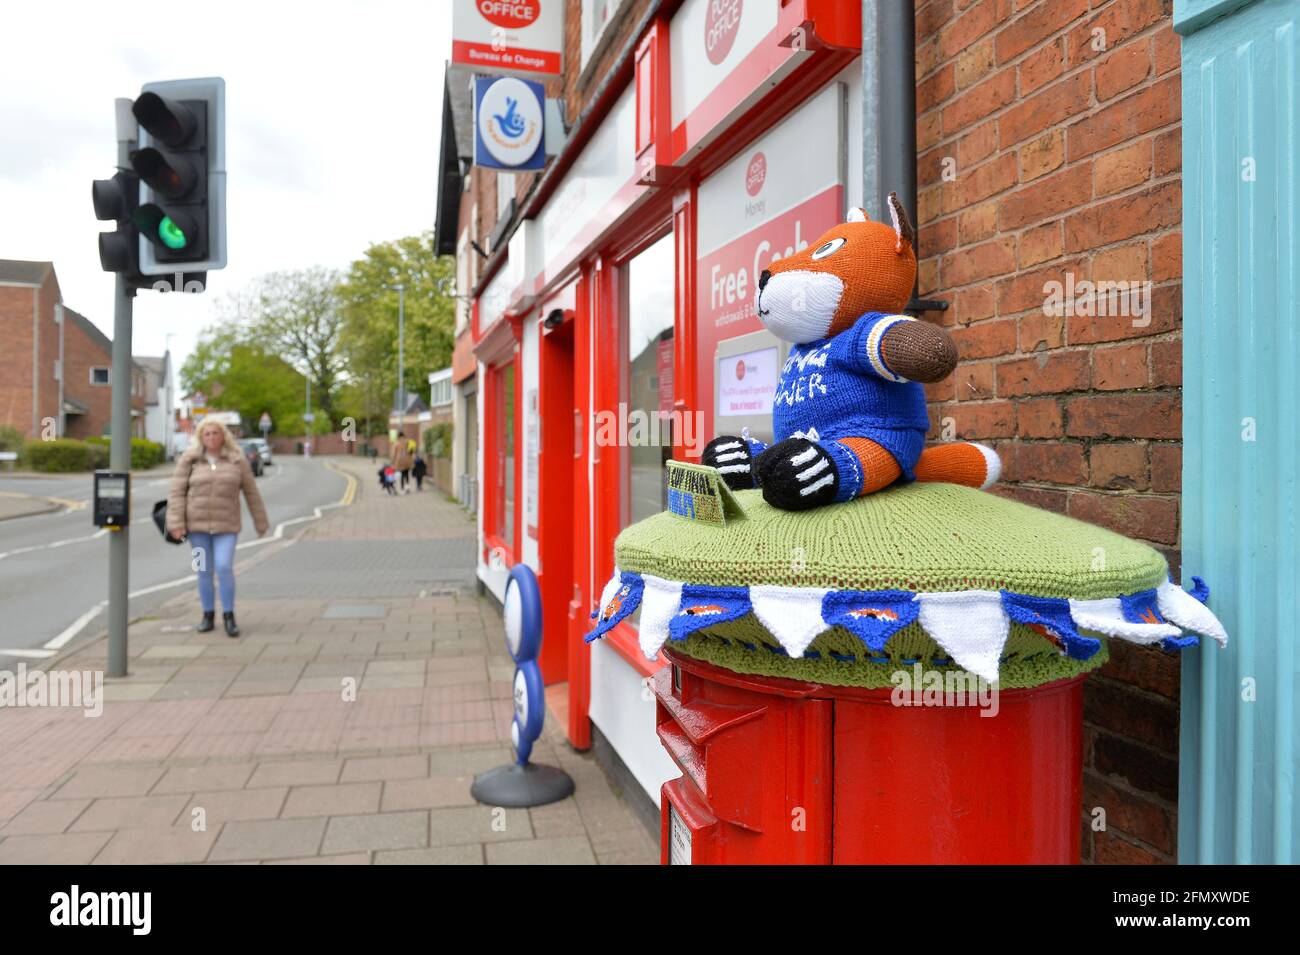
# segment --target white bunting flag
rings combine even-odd
[[[1167,581],[1160,584],[1157,590],[1157,601],[1160,613],[1170,621],[1185,629],[1211,637],[1222,646],[1226,646],[1228,636],[1220,621],[1207,607],[1181,587]]]
[[[669,625],[679,609],[682,586],[681,582],[670,581],[650,574],[643,574],[644,588],[640,612],[639,629],[640,646],[647,659],[654,660],[669,635]]]
[[[1002,604],[1001,594],[993,591],[973,590],[959,592],[923,593],[918,595],[920,623],[925,630],[952,658],[956,664],[991,683],[998,682],[1001,655],[1009,633],[1009,621]]]
[[[815,638],[828,628],[822,616],[822,603],[827,590],[814,588],[794,588],[769,585],[750,586],[749,593],[754,614],[772,634],[792,658],[800,658]]]
[[[1143,645],[1158,643],[1163,639],[1181,637],[1181,630],[1176,626],[1166,623],[1137,623],[1125,619],[1119,597],[1089,600],[1069,600],[1071,615],[1077,627]]]

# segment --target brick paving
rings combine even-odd
[[[570,750],[553,716],[534,751],[534,761],[561,766],[574,777],[578,791],[567,801],[527,811],[478,806],[468,793],[474,774],[508,761],[512,665],[504,648],[499,610],[464,585],[453,589],[433,571],[427,581],[411,579],[404,594],[270,593],[278,565],[292,561],[298,542],[254,556],[255,567],[240,567],[240,587],[255,573],[264,589],[239,599],[240,639],[192,632],[198,599],[187,591],[130,628],[131,675],[105,682],[102,716],[87,719],[79,707],[0,708],[0,863],[29,863],[652,864],[659,858],[655,842],[591,756]],[[473,521],[434,489],[391,499],[374,487],[368,462],[334,459],[361,480],[356,500],[307,528],[301,539],[333,550],[336,562],[346,566],[349,549],[387,539],[447,548],[472,536]],[[102,637],[43,666],[61,670],[103,670],[107,643]],[[353,569],[351,591],[387,572],[383,567]]]

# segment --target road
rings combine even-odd
[[[92,526],[89,505],[91,478],[86,475],[52,478],[0,478],[0,489],[58,499],[71,505],[62,511],[0,521],[0,669],[12,669],[18,660],[45,658],[76,639],[89,637],[104,628],[108,573],[108,532]],[[130,617],[146,614],[185,587],[193,587],[188,548],[164,543],[151,518],[153,504],[167,495],[169,471],[156,470],[133,476],[130,581]],[[347,487],[347,479],[320,460],[280,456],[258,481],[273,531],[259,542],[245,504],[238,559],[275,536],[295,533],[320,507],[341,501]]]

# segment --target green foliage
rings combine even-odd
[[[399,325],[399,293],[384,286],[404,285],[404,382],[407,393],[427,396],[428,374],[449,366],[454,342],[455,308],[455,258],[433,254],[432,233],[427,233],[373,245],[350,268],[338,292],[343,321],[339,343],[349,371],[349,384],[343,393],[341,404],[345,413],[357,419],[361,431],[368,422],[375,431],[384,431],[398,389]]]
[[[0,425],[0,451],[17,451],[21,456],[26,439],[24,433],[14,427],[6,425]]]
[[[23,452],[23,460],[35,471],[63,473],[87,471],[108,467],[108,447],[103,444],[64,438],[48,441],[28,441]]]
[[[247,325],[250,341],[267,354],[277,356],[311,378],[313,407],[318,409],[312,433],[332,431],[340,416],[336,408],[339,387],[346,376],[345,359],[341,349],[342,316],[338,291],[341,276],[335,271],[320,266],[303,270],[271,273],[260,278],[254,285],[251,315]]]
[[[273,423],[273,433],[295,435],[304,433],[303,419],[305,384],[304,376],[277,354],[269,353],[244,326],[228,322],[205,331],[198,345],[181,368],[182,387],[187,391],[199,390],[209,395],[212,406],[239,412],[249,435],[259,435],[257,424],[263,411],[269,413]],[[317,406],[313,433],[330,430],[328,416]]]
[[[145,470],[154,467],[163,461],[165,456],[165,448],[161,445],[143,438],[131,438],[131,462],[130,466],[132,470]],[[97,436],[86,439],[87,444],[111,450],[111,438],[107,436]]]
[[[223,320],[207,330],[180,370],[182,388],[206,393],[211,407],[239,412],[248,435],[258,434],[257,423],[263,411],[270,412],[276,435],[327,434],[353,418],[359,438],[386,432],[398,384],[398,293],[384,286],[405,285],[405,384],[407,393],[427,396],[428,374],[450,365],[455,321],[455,259],[433,255],[431,232],[371,246],[344,276],[324,268],[268,274],[220,305]],[[303,420],[305,376],[310,377],[314,420],[309,428]]]
[[[449,423],[440,423],[427,428],[424,432],[422,437],[425,454],[431,458],[449,458],[451,454],[451,441],[454,427]]]

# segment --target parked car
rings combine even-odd
[[[249,438],[248,441],[257,448],[261,457],[263,464],[268,466],[273,465],[272,452],[269,442],[262,438]]]
[[[264,462],[254,440],[242,440],[238,442],[240,447],[249,463],[255,477],[261,477],[264,471]]]

